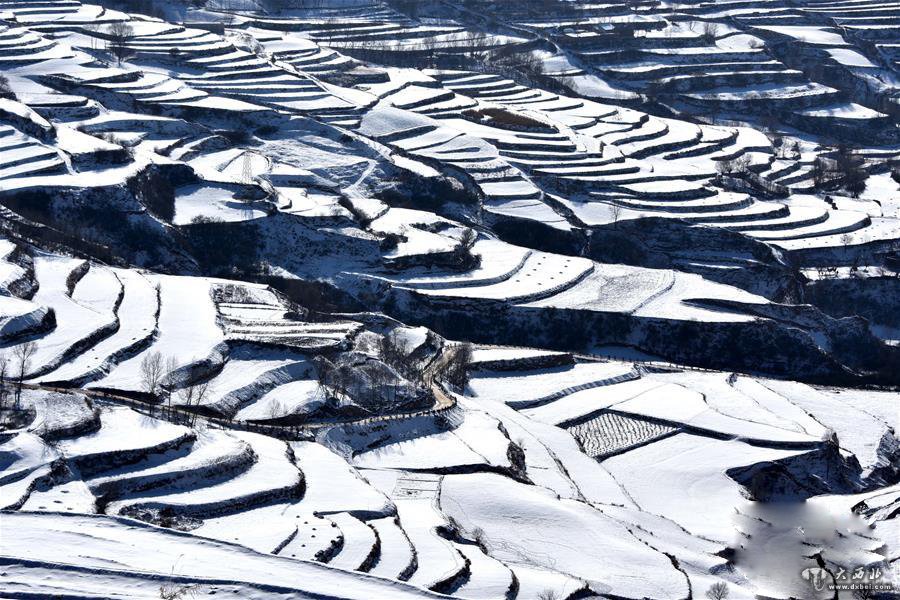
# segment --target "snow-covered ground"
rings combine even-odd
[[[123,407],[99,404],[97,419],[78,397],[25,395],[40,424],[12,436],[1,445],[0,491],[7,507],[16,497],[24,512],[3,514],[4,526],[18,535],[2,537],[10,586],[32,586],[46,572],[82,573],[69,584],[88,593],[97,580],[127,573],[157,573],[182,585],[271,587],[272,593],[318,589],[313,573],[350,577],[342,594],[394,584],[390,598],[435,589],[482,598],[505,597],[519,580],[517,598],[552,590],[562,596],[585,589],[622,597],[667,597],[722,581],[740,598],[791,583],[786,569],[805,564],[802,556],[788,555],[782,567],[760,572],[760,543],[739,535],[765,507],[747,501],[749,494],[804,494],[825,482],[846,493],[862,491],[886,473],[896,444],[895,394],[815,388],[799,384],[712,372],[630,370],[632,365],[602,361],[547,368],[539,363],[560,356],[533,349],[478,349],[483,364],[505,369],[477,371],[450,424],[356,431],[353,456],[314,441],[289,443],[256,434],[172,425]],[[834,565],[858,558],[883,543],[892,554],[891,517],[883,511],[864,517],[875,524],[874,537],[852,533],[840,550],[835,541],[824,546]],[[744,474],[780,464],[795,475],[787,489]],[[60,458],[80,467],[82,473],[59,481],[48,476],[50,463]],[[852,519],[852,497],[831,496],[833,518]],[[35,543],[36,536],[82,546],[76,557]],[[220,561],[244,557],[241,577],[225,576]],[[313,569],[301,583],[279,580],[281,570]],[[740,556],[730,569],[724,569],[727,547]],[[175,518],[175,530],[160,527],[165,510]],[[545,398],[518,410],[517,398]],[[40,437],[67,436],[49,447]],[[152,542],[155,554],[133,549]],[[101,501],[108,516],[94,515]]]
[[[0,3],[0,549],[3,597],[140,597],[569,599],[703,598],[713,585],[727,586],[728,598],[818,599],[801,576],[805,569],[881,569],[884,582],[900,558],[896,255],[900,236],[897,8],[882,2],[605,3],[477,0],[461,3],[342,0],[295,3],[166,1],[141,8],[54,0]]]

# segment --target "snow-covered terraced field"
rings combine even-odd
[[[148,348],[120,363],[107,376],[90,385],[108,388],[137,390],[141,386],[140,371],[142,359],[151,352],[158,352],[167,357],[172,357],[178,366],[186,365],[218,354],[217,347],[224,339],[224,334],[216,322],[215,306],[211,296],[211,282],[203,279],[170,277],[160,277],[158,281],[160,306],[157,327],[159,334]]]
[[[677,432],[675,428],[613,413],[604,413],[592,419],[567,428],[577,440],[587,455],[593,458],[599,458],[625,451],[636,446],[651,443],[665,436]]]
[[[642,370],[627,380],[592,385],[617,363],[579,363],[575,369],[536,367],[532,375],[480,370],[460,406],[464,418],[447,431],[427,425],[412,435],[401,426],[378,433],[359,430],[346,440],[362,450],[351,461],[314,441],[287,443],[261,435],[216,429],[195,431],[102,403],[97,426],[72,426],[95,418],[77,406],[86,399],[72,396],[68,417],[49,422],[65,395],[52,402],[26,390],[25,399],[45,425],[10,436],[2,445],[5,475],[1,491],[28,512],[3,516],[22,536],[45,521],[34,521],[42,511],[59,535],[77,535],[85,527],[117,532],[119,544],[145,535],[172,536],[192,558],[190,574],[216,578],[213,565],[197,564],[200,548],[227,548],[262,561],[267,555],[302,566],[315,562],[371,574],[357,585],[387,585],[384,578],[405,581],[410,594],[426,588],[479,598],[524,597],[550,589],[568,595],[584,588],[634,598],[723,580],[736,589],[751,591],[755,584],[721,572],[718,553],[730,543],[730,514],[748,511],[740,483],[762,493],[743,476],[744,466],[782,461],[788,469],[853,468],[830,462],[821,422],[832,422],[843,451],[870,465],[853,477],[871,478],[885,473],[885,445],[874,452],[856,441],[891,434],[876,416],[892,398],[866,395],[866,413],[818,391],[815,402],[798,408],[799,387],[771,381],[712,373]],[[21,568],[65,569],[94,568],[87,554],[75,559],[45,553],[4,535],[4,552]],[[513,392],[525,389],[552,399],[519,413],[506,407]],[[484,348],[479,356],[506,361],[528,361],[541,354],[534,351]],[[689,406],[678,393],[705,397],[715,418],[683,413]],[[44,465],[61,459],[81,468],[78,477],[57,480]],[[66,514],[95,512],[101,505],[104,513],[134,516],[157,526],[109,517]],[[137,553],[119,569],[158,570]],[[648,566],[653,578],[629,577],[634,559]],[[236,585],[274,585],[244,572]],[[33,572],[14,568],[12,585],[24,585]],[[575,402],[561,412],[555,407],[590,393],[602,402]],[[850,558],[864,546],[863,537],[847,541]],[[40,436],[64,438],[50,449]],[[602,550],[586,555],[578,549],[585,544]],[[676,556],[683,569],[673,569],[667,555]],[[795,433],[794,438],[776,436],[775,430]],[[874,523],[888,523],[876,512]]]
[[[122,356],[146,343],[153,335],[156,330],[156,317],[159,311],[158,300],[159,289],[143,273],[125,269],[111,272],[123,287],[121,300],[116,313],[118,320],[118,331],[99,342],[88,351],[89,355],[80,360],[64,364],[42,377],[49,381],[78,381],[83,382],[99,376]]]
[[[900,458],[898,402],[900,229],[900,8],[875,0],[784,0],[653,2],[326,0],[303,2],[149,2],[0,0],[0,595],[14,597],[456,598],[493,600],[802,598],[816,600],[802,574],[869,569],[895,589],[859,597],[892,598],[897,589]]]
[[[360,83],[345,92],[305,77],[303,68],[327,63],[334,72],[355,62],[320,46],[334,44],[338,50],[353,46],[358,36],[385,35],[392,56],[412,52],[435,31],[402,18],[359,22],[351,19],[342,26],[354,34],[342,37],[333,26],[324,37],[307,14],[290,27],[283,20],[249,20],[241,24],[252,26],[235,47],[231,39],[197,29],[140,24],[128,45],[142,63],[173,55],[186,71],[176,78],[152,70],[110,73],[83,68],[75,75],[84,86],[115,94],[136,94],[141,100],[184,108],[213,108],[240,113],[258,111],[269,104],[343,124],[358,124],[361,133],[470,173],[485,196],[485,208],[500,218],[530,219],[555,228],[567,229],[568,214],[559,214],[542,196],[567,181],[580,187],[611,189],[615,194],[598,196],[598,202],[570,206],[580,221],[607,224],[610,204],[620,206],[624,217],[659,216],[710,223],[737,222],[740,230],[766,241],[815,239],[827,244],[830,236],[868,228],[868,221],[837,211],[828,227],[812,226],[807,216],[793,216],[789,205],[772,214],[778,223],[750,226],[765,213],[751,197],[738,202],[702,185],[716,175],[716,163],[754,151],[775,154],[771,141],[762,136],[747,145],[734,127],[709,128],[534,89],[497,76],[457,70],[432,70],[416,77],[384,73],[390,83]],[[696,100],[703,84],[711,95],[734,78],[736,87],[772,88],[758,99],[796,96],[794,77],[802,81],[804,73],[788,68],[761,49],[767,38],[742,33],[727,25],[705,21],[667,22],[661,13],[644,22],[619,18],[612,30],[629,31],[634,39],[652,39],[650,47],[637,51],[641,58],[622,65],[598,64],[599,72],[633,86],[649,81],[661,91]],[[591,63],[611,53],[593,50],[586,31],[561,33],[551,29],[550,37]],[[218,214],[193,205],[199,202],[224,202],[189,193],[178,218],[183,224],[198,214]],[[361,114],[380,100],[377,109],[387,104],[399,112],[373,129],[371,112]],[[801,26],[749,26],[753,32],[788,36]],[[520,23],[515,9],[500,17],[547,35],[545,28],[532,22]],[[447,51],[454,45],[440,37],[465,31],[455,24],[433,41]],[[438,123],[411,125],[414,113],[439,115]],[[482,147],[479,156],[493,155],[492,166],[472,162],[474,147]],[[474,117],[499,105],[512,117]],[[479,44],[516,44],[515,38],[479,38]],[[241,208],[219,210],[226,220],[240,218]],[[253,48],[272,53],[277,61],[268,64]],[[412,46],[399,42],[406,31],[416,41]],[[713,197],[692,203],[698,190]],[[691,50],[678,62],[670,52]],[[790,183],[800,187],[810,180],[806,177]],[[76,44],[90,38],[80,31]],[[681,72],[704,70],[703,76]],[[784,88],[773,82],[782,77]],[[687,90],[679,81],[692,83]]]
[[[35,256],[32,285],[38,289],[30,301],[8,297],[7,335],[20,337],[39,330],[25,363],[24,378],[36,384],[73,386],[132,393],[159,393],[147,388],[146,364],[155,357],[158,364],[158,383],[169,382],[175,392],[168,402],[177,406],[199,408],[208,413],[251,422],[308,414],[322,407],[322,399],[309,352],[343,348],[363,326],[353,321],[301,321],[288,300],[262,285],[243,285],[223,280],[159,275],[132,269],[110,268],[96,263],[55,256]],[[200,376],[207,380],[203,398],[181,399],[176,387]],[[22,342],[13,346],[14,353],[27,345]],[[8,285],[16,286],[14,277]]]
[[[216,302],[216,307],[223,322],[229,340],[246,342],[273,343],[294,347],[300,350],[339,347],[360,328],[359,324],[351,322],[303,322],[287,316],[290,309],[282,299],[264,290],[259,290],[256,297],[247,298],[242,301],[232,301],[228,298]]]
[[[521,372],[512,371],[485,377],[480,377],[469,385],[477,397],[501,401],[515,407],[530,407],[549,403],[564,394],[611,384],[637,377],[632,368],[618,363],[587,362],[568,366]],[[571,384],[563,390],[555,389],[561,376]]]
[[[57,314],[57,328],[38,342],[33,362],[32,376],[54,369],[70,356],[78,352],[80,346],[90,343],[91,339],[104,336],[111,332],[115,324],[114,308],[123,286],[113,272],[99,267],[85,271],[88,265],[82,261],[61,259],[56,257],[48,257],[35,260],[35,275],[41,285],[34,297],[34,302],[52,306]]]
[[[437,290],[423,289],[420,293],[430,296],[449,296],[503,300],[510,302],[520,302],[536,300],[556,294],[574,285],[592,272],[594,267],[589,261],[560,257],[553,255],[535,253],[525,259],[524,263],[509,279],[496,283],[478,286],[469,285],[459,288],[449,288]]]

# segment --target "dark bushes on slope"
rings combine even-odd
[[[0,73],[0,98],[15,99],[15,95],[10,87],[8,78]]]
[[[54,196],[43,190],[22,190],[3,196],[2,204],[30,221],[15,224],[15,229],[20,233],[39,242],[40,247],[51,251],[86,255],[111,264],[123,264],[122,254],[128,260],[144,266],[157,266],[158,262],[164,260],[161,254],[169,244],[158,236],[160,232],[149,230],[139,217],[132,216],[113,208],[104,201],[112,199],[108,187],[87,192],[71,190],[65,190]],[[146,260],[140,261],[134,260],[133,252],[142,252]],[[112,248],[113,243],[121,245],[116,248],[118,255]]]
[[[542,132],[555,132],[553,128],[535,119],[500,108],[483,108],[464,111],[462,114],[467,119],[497,128],[517,131]]]
[[[376,197],[391,206],[436,212],[440,213],[447,205],[477,205],[478,197],[463,185],[456,181],[447,177],[425,177],[411,171],[398,169],[390,184],[377,192]]]
[[[256,224],[251,222],[225,223],[219,219],[200,217],[181,229],[186,233],[189,248],[204,272],[211,275],[230,276],[244,274],[258,270],[258,257],[260,246],[260,235]]]
[[[322,312],[357,312],[364,311],[370,308],[361,303],[346,292],[325,281],[290,279],[275,277],[261,277],[260,281],[266,283],[284,294],[292,301],[313,311]]]
[[[821,279],[807,283],[804,290],[804,300],[816,306],[829,315],[838,318],[857,315],[866,318],[870,323],[895,328],[900,327],[900,279],[892,277],[871,277],[862,279]]]
[[[788,265],[783,263],[768,246],[742,234],[717,228],[696,226],[688,222],[661,218],[624,219],[614,224],[592,228],[585,255],[601,262],[615,262],[651,268],[675,268],[684,271],[697,273],[711,280],[739,287],[777,301],[784,301],[799,298],[800,282],[798,274]],[[736,269],[703,268],[715,257],[742,268]]]
[[[148,210],[152,215],[164,221],[171,222],[175,213],[175,189],[179,186],[197,181],[197,177],[190,168],[184,165],[151,165],[132,177],[126,183],[129,190]]]

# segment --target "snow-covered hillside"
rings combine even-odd
[[[892,598],[899,588],[900,442],[900,7],[873,0],[778,0],[597,3],[577,0],[195,0],[0,0],[0,590],[0,597],[185,598],[221,593],[253,598],[675,599],[850,598],[826,586],[862,567],[863,598]]]

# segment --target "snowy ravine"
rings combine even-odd
[[[777,0],[596,3],[577,0],[0,0],[0,598],[284,598],[534,600],[794,600],[894,599],[900,595],[900,43],[900,6],[875,0]]]

